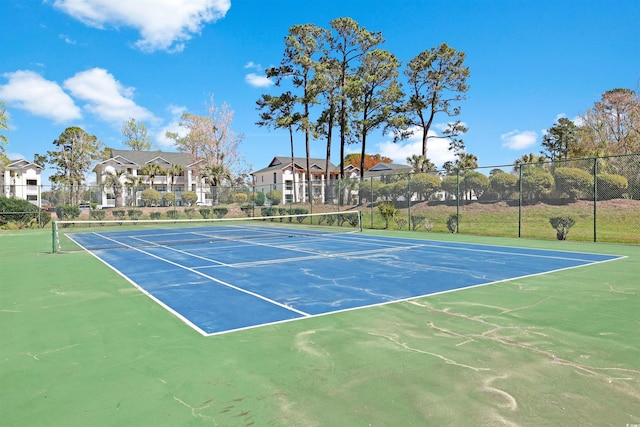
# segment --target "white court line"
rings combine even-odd
[[[230,288],[258,298],[304,316],[309,316],[311,315],[302,311],[276,301],[254,292],[238,287],[196,270],[167,259],[133,246],[122,243],[108,237],[95,233],[99,236],[106,239],[139,252],[143,253],[159,260],[194,273]]]
[[[581,258],[544,255],[530,253],[511,251],[500,251],[496,250],[462,247],[455,247],[458,245],[465,245],[481,247],[491,247],[511,249],[515,250],[524,249],[532,251],[545,252],[570,253],[589,255],[606,256],[616,257],[616,259],[625,257],[616,255],[595,253],[579,252],[569,250],[551,249],[527,248],[521,248],[510,246],[454,242],[433,243],[433,240],[423,240],[419,239],[378,236],[364,235],[362,236],[352,235],[341,237],[342,235],[334,235],[341,239],[367,242],[376,241],[384,241],[384,239],[397,239],[429,242],[416,245],[417,246],[432,247],[452,250],[453,251],[462,251],[481,252],[529,257],[578,261],[593,263],[598,261]],[[378,237],[381,239],[369,239],[366,237]],[[449,246],[447,243],[453,243]]]

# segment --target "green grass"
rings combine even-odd
[[[473,203],[460,205],[460,221],[459,232],[465,234],[504,237],[518,237],[519,217],[521,226],[520,231],[521,237],[541,239],[556,239],[556,233],[549,223],[549,218],[556,216],[572,216],[576,221],[575,226],[571,228],[568,236],[569,240],[590,242],[594,240],[594,217],[597,218],[596,236],[597,242],[626,243],[640,243],[640,201],[634,200],[599,201],[595,214],[592,202],[583,201],[562,205],[550,205],[542,203],[524,206],[519,211],[518,206],[509,206],[505,203]],[[411,207],[411,215],[418,213],[426,215],[434,225],[433,232],[448,233],[446,223],[449,215],[458,213],[454,204],[437,204],[421,203]],[[366,207],[363,211],[363,223],[365,227],[380,229],[386,228],[384,220],[374,208]],[[407,218],[410,209],[400,207],[399,214]],[[391,220],[390,229],[397,229],[396,224]],[[373,215],[373,228],[371,225]]]
[[[474,237],[446,234],[419,235],[438,239],[626,255],[625,259],[403,302],[203,338],[87,252],[50,255],[50,236],[47,230],[0,232],[0,321],[0,426],[124,426],[230,426],[245,425],[296,426],[346,425],[622,425],[640,422],[640,343],[638,336],[640,297],[640,247],[633,246]],[[416,233],[396,232],[397,236],[412,237]]]

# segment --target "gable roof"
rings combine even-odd
[[[291,157],[283,156],[275,156],[267,167],[253,172],[249,175],[251,175],[273,171],[281,171],[291,166]],[[325,171],[326,159],[322,158],[310,158],[309,161],[311,170],[315,172]],[[306,171],[306,157],[294,157],[293,160],[296,169]],[[338,173],[339,170],[333,163],[329,162],[329,173]]]
[[[45,168],[35,163],[29,161],[25,159],[19,159],[8,162],[10,163],[2,169],[9,170],[21,170],[31,168],[42,170]]]
[[[386,175],[392,174],[405,173],[411,172],[412,167],[408,165],[401,164],[387,163],[381,162],[364,172],[364,177],[370,177]]]

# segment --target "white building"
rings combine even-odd
[[[188,154],[171,152],[119,150],[110,149],[110,158],[97,164],[93,170],[96,174],[96,182],[101,189],[99,203],[106,207],[116,207],[115,195],[112,188],[105,186],[105,175],[112,173],[123,172],[120,178],[123,188],[123,206],[138,206],[142,205],[140,196],[144,189],[153,188],[162,194],[169,192],[174,193],[176,203],[180,203],[183,191],[193,191],[198,195],[198,203],[211,205],[211,194],[210,187],[202,182],[198,177],[196,172],[198,168],[204,165],[204,161],[192,162]],[[151,164],[159,165],[159,172],[154,175],[145,175],[145,167]],[[173,168],[174,174],[169,173]]]
[[[41,208],[41,174],[43,167],[23,159],[11,161],[7,166],[0,166],[0,188],[2,188],[2,195],[6,197],[10,197],[27,200],[37,206]]]
[[[335,191],[333,196],[327,195],[328,190],[336,188],[340,174],[340,169],[329,161],[329,181],[326,183],[326,159],[316,158],[310,158],[310,172],[311,186],[307,185],[306,178],[306,158],[296,157],[292,158],[284,156],[275,156],[267,167],[251,173],[256,190],[266,193],[272,190],[279,190],[282,194],[282,204],[291,203],[308,202],[310,192],[315,203],[326,203],[330,197],[335,197]],[[345,167],[345,174],[349,179],[358,178],[358,169],[350,165]]]

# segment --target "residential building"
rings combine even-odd
[[[341,170],[329,161],[329,182],[326,181],[326,159],[318,158],[309,158],[311,186],[307,185],[306,179],[307,163],[305,157],[294,157],[292,162],[292,157],[280,156],[275,156],[267,167],[251,173],[255,189],[264,193],[274,190],[282,191],[282,204],[291,203],[308,202],[310,192],[314,203],[325,203],[335,196],[335,192],[331,189],[336,188]],[[345,168],[345,173],[348,178],[358,178],[358,169],[350,165]]]
[[[8,165],[4,166],[0,166],[0,188],[2,188],[2,195],[6,197],[10,197],[27,200],[40,208],[42,204],[41,195],[41,173],[44,168],[39,165],[24,159],[18,160],[10,161]]]
[[[106,174],[121,172],[120,180],[124,189],[123,194],[123,206],[142,206],[141,195],[142,191],[148,188],[153,188],[162,194],[172,192],[175,196],[176,203],[179,204],[184,191],[194,191],[197,195],[199,204],[211,205],[211,189],[197,175],[198,168],[204,165],[203,161],[193,162],[187,153],[121,150],[110,149],[110,157],[96,165],[93,170],[96,174],[96,183],[100,188],[99,203],[104,207],[117,207],[113,188],[104,185]],[[159,165],[158,169],[155,174],[150,174],[147,169],[152,164]],[[174,174],[170,172],[173,168]]]

